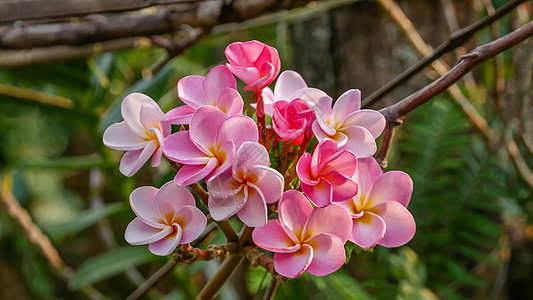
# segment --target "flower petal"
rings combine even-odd
[[[212,158],[208,160],[207,164],[203,165],[185,165],[181,167],[175,176],[174,181],[179,185],[186,186],[196,182],[204,178],[212,172],[216,168],[218,163],[216,158]]]
[[[358,187],[356,182],[349,177],[337,171],[333,171],[321,177],[325,179],[332,185],[332,197],[331,201],[334,202],[344,201],[353,197],[357,194]]]
[[[178,107],[177,107],[168,111],[166,115],[169,120],[170,124],[175,125],[180,125],[182,124],[187,125],[190,123],[192,116],[196,110],[193,108],[187,105],[183,105]]]
[[[156,102],[146,95],[139,93],[131,93],[125,97],[121,105],[121,113],[124,120],[131,128],[132,130],[136,131],[140,134],[143,134],[146,128],[141,124],[140,117],[141,109],[142,105],[146,103],[151,104],[158,107]]]
[[[134,150],[130,150],[125,153],[120,161],[119,170],[121,173],[128,177],[132,176],[149,160],[153,153],[157,150],[158,144],[157,140],[152,140],[146,145],[144,149]]]
[[[357,157],[353,153],[348,150],[342,150],[331,156],[324,162],[324,168],[319,172],[322,174],[326,174],[333,171],[337,171],[347,176],[352,177],[356,170],[357,161]]]
[[[268,213],[264,197],[257,187],[250,183],[248,183],[248,187],[244,187],[247,189],[247,200],[244,205],[237,213],[237,215],[241,221],[245,224],[250,227],[261,227],[267,224],[268,217]]]
[[[313,250],[311,246],[303,244],[301,249],[295,252],[289,253],[282,253],[276,252],[274,255],[274,265],[276,272],[284,276],[291,278],[295,278],[299,276],[305,272],[311,263],[313,256]]]
[[[194,205],[186,205],[180,208],[175,214],[173,218],[173,224],[177,223],[182,230],[182,234],[180,244],[185,244],[190,243],[196,239],[201,235],[205,228],[207,223],[207,219],[201,210],[194,206]]]
[[[215,196],[210,194],[208,200],[209,211],[211,215],[214,220],[219,221],[225,220],[236,214],[245,204],[247,200],[247,189],[245,192],[245,185],[241,185],[235,190],[229,194],[224,196],[220,195]],[[223,175],[212,178],[215,180]]]
[[[318,176],[321,172],[324,165],[328,160],[328,158],[332,156],[338,152],[338,147],[336,142],[329,139],[327,139],[320,142],[313,153],[311,164],[311,171],[313,176]]]
[[[187,76],[179,80],[177,86],[177,93],[179,98],[185,103],[192,108],[196,110],[203,105],[208,105],[207,96],[203,87],[204,77],[196,75],[190,75],[192,76]]]
[[[287,190],[282,196],[278,205],[278,213],[281,224],[287,227],[291,232],[295,234],[297,239],[301,237],[308,218],[313,210],[311,203],[299,192],[295,190]]]
[[[228,141],[224,143],[216,153],[217,167],[210,174],[206,176],[206,181],[210,180],[210,179],[219,175],[232,167],[234,161],[235,151],[235,147],[232,141]]]
[[[175,226],[173,233],[158,241],[149,244],[149,251],[156,255],[163,256],[170,255],[176,248],[180,243],[181,238],[182,234],[182,230],[180,226]]]
[[[282,175],[276,170],[272,168],[259,165],[257,165],[252,167],[250,172],[256,177],[256,181],[254,183],[259,189],[265,198],[265,202],[269,204],[275,202],[279,200],[283,192],[284,184],[284,179]]]
[[[255,165],[268,166],[270,162],[269,155],[265,147],[257,142],[244,142],[239,148],[236,153],[235,158],[232,169],[233,174],[238,175],[237,178],[244,177],[251,169]]]
[[[278,219],[269,220],[265,226],[255,228],[252,233],[252,238],[255,244],[260,247],[268,251],[275,252],[285,253],[289,253],[294,252],[300,249],[300,244],[296,244],[287,234],[284,230],[283,227]]]
[[[386,225],[381,217],[371,212],[365,211],[362,217],[353,220],[353,227],[351,235],[350,240],[359,246],[364,249],[368,249],[372,248],[381,241],[385,233]]]
[[[211,154],[218,144],[216,142],[216,137],[223,122],[228,117],[220,110],[213,106],[203,106],[198,109],[192,117],[189,129],[191,141],[200,149],[205,153],[210,152]]]
[[[191,206],[195,206],[195,200],[192,194],[186,187],[177,185],[174,181],[169,181],[160,188],[156,195],[156,202],[158,210],[163,219],[166,220],[168,225],[172,225],[172,219],[175,213],[182,207],[187,205]]]
[[[411,240],[416,231],[416,225],[413,217],[407,209],[399,203],[395,201],[390,201],[381,204],[372,209],[372,210],[382,218],[386,225],[386,230],[384,236],[378,244],[387,247],[397,247],[405,244]]]
[[[323,178],[319,178],[318,184],[314,185],[315,186],[308,185],[301,181],[301,186],[302,190],[312,203],[319,207],[324,207],[330,205],[332,201],[333,195],[333,188],[330,182]]]
[[[159,166],[161,161],[162,155],[162,150],[159,146],[152,156],[151,162],[151,166],[154,167],[154,168]]]
[[[277,80],[274,90],[275,100],[285,100],[290,101],[296,98],[290,98],[291,95],[300,89],[307,88],[307,85],[301,75],[294,71],[290,70],[286,70],[280,74]]]
[[[377,148],[375,141],[371,133],[366,129],[362,127],[356,126],[351,126],[349,127],[343,128],[341,132],[347,136],[347,141],[345,145],[340,149],[347,149],[354,153],[358,158],[362,158],[372,156],[376,152]]]
[[[408,206],[413,190],[413,182],[409,175],[401,171],[390,171],[383,174],[376,179],[371,190],[368,195],[368,207],[375,206],[388,201],[395,201],[406,207]]]
[[[296,172],[298,177],[302,182],[303,183],[307,185],[314,185],[318,184],[319,180],[314,176],[312,175],[311,170],[311,164],[312,158],[311,154],[306,152],[300,158],[297,163],[296,168]]]
[[[167,236],[172,230],[170,226],[166,226],[166,227],[162,229],[153,227],[145,223],[138,217],[129,223],[126,229],[125,234],[125,239],[129,244],[134,245],[141,245],[151,243],[159,240]]]
[[[342,94],[337,100],[334,105],[332,112],[332,119],[337,123],[342,123],[347,116],[352,113],[361,109],[361,94],[360,90],[356,89],[350,89]]]
[[[226,65],[220,65],[211,69],[203,81],[203,88],[207,97],[208,103],[211,105],[215,105],[217,102],[222,91],[227,88],[237,89],[236,81],[233,75]]]
[[[344,120],[341,126],[343,127],[354,126],[358,126],[366,128],[372,135],[375,139],[380,136],[383,131],[385,127],[386,121],[384,116],[379,112],[374,110],[365,109],[349,114]]]
[[[315,208],[309,217],[309,218],[304,229],[304,235],[301,241],[306,241],[322,233],[327,233],[339,237],[344,244],[348,239],[352,230],[352,220],[350,214],[342,207],[335,204],[332,204],[323,208]]]
[[[289,97],[291,100],[299,98],[303,100],[312,107],[314,107],[318,102],[320,98],[325,97],[330,98],[325,92],[319,89],[315,88],[302,88],[304,89],[300,89],[295,92]],[[331,105],[330,103],[329,109],[331,109]]]
[[[346,258],[344,244],[341,239],[336,236],[325,233],[322,233],[305,242],[313,248],[313,258],[309,266],[306,271],[311,274],[317,276],[323,276],[331,273],[337,270],[344,265]]]
[[[140,121],[144,128],[148,129],[153,128],[160,128],[162,122],[169,122],[165,115],[158,106],[151,103],[145,103],[141,106],[140,117]]]
[[[234,141],[235,149],[239,149],[242,144],[247,141],[257,142],[259,136],[257,127],[254,121],[250,117],[236,115],[228,118],[221,123],[217,138],[217,144],[220,145],[228,141]]]
[[[219,96],[216,106],[228,116],[237,115],[242,115],[244,102],[237,90],[230,88],[226,88],[222,90]]]
[[[108,127],[105,131],[103,137],[103,141],[104,145],[112,149],[119,150],[136,150],[144,148],[149,141],[146,137],[131,129],[129,125],[123,121],[123,122],[113,124]]]
[[[190,138],[190,131],[179,131],[169,136],[163,140],[161,147],[165,156],[171,160],[184,164],[206,164],[210,158],[193,143]]]
[[[357,163],[357,168],[353,178],[358,184],[358,196],[361,198],[367,198],[367,195],[372,187],[373,183],[383,172],[381,168],[377,162],[373,157],[369,157],[365,158],[358,158]]]
[[[157,205],[156,195],[159,189],[151,186],[143,186],[137,188],[133,190],[129,197],[130,205],[135,214],[145,223],[150,226],[161,229],[166,227],[163,218],[159,212]]]
[[[320,126],[321,130],[325,132],[328,135],[334,135],[336,132],[335,128],[329,123],[332,114],[331,109],[332,99],[329,97],[323,97],[319,99],[317,105],[313,107],[315,112],[316,120]]]

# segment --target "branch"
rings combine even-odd
[[[5,84],[0,83],[0,94],[22,99],[24,99],[42,103],[49,105],[70,109],[74,106],[73,100],[68,99],[60,96],[49,94],[42,92],[30,89],[21,88]]]
[[[39,24],[22,27],[8,27],[0,28],[0,48],[7,49],[24,49],[57,45],[78,45],[111,40],[128,37],[157,35],[171,33],[184,24],[208,30],[219,23],[238,22],[258,16],[264,13],[304,5],[310,1],[306,0],[295,0],[279,1],[259,0],[255,1],[237,0],[232,1],[228,6],[224,6],[224,0],[195,3],[188,5],[172,5],[158,10],[151,15],[136,13],[121,13],[106,17],[101,17],[79,23],[74,22],[55,24]]]
[[[196,299],[200,300],[207,299],[213,299],[216,295],[222,286],[226,281],[233,273],[240,264],[245,257],[238,255],[231,255],[223,262],[218,270],[202,289],[198,295]]]
[[[454,49],[460,46],[474,34],[481,29],[495,21],[526,0],[516,0],[507,3],[507,4],[501,7],[493,14],[482,19],[477,22],[450,35],[447,41],[438,46],[429,56],[426,56],[413,66],[403,72],[395,78],[373,93],[369,96],[365,98],[362,104],[364,106],[368,106],[374,103],[397,87],[401,85],[441,56],[445,53]]]
[[[522,155],[520,153],[518,146],[514,140],[512,131],[513,130],[509,129],[505,131],[504,137],[505,143],[509,154],[511,158],[513,163],[518,171],[519,174],[533,192],[533,171],[531,171]]]
[[[104,1],[96,0],[49,0],[45,1],[35,0],[18,0],[20,1],[0,2],[0,22],[4,22],[22,20],[42,18],[59,18],[63,17],[96,13],[133,10],[144,8],[156,5],[183,3],[190,3],[195,1],[189,0],[108,0]],[[28,9],[28,7],[37,7],[40,9]]]
[[[280,281],[273,278],[272,278],[270,282],[264,295],[263,300],[273,300],[276,292],[279,285]]]

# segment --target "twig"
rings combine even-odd
[[[49,239],[32,220],[29,214],[19,203],[10,190],[10,185],[9,178],[4,177],[4,180],[0,179],[0,201],[3,202],[7,209],[8,214],[18,223],[31,243],[38,248],[41,253],[52,269],[57,272],[64,281],[68,282],[73,278],[75,271],[64,262],[55,248]],[[80,290],[90,299],[101,299],[108,298],[101,294],[98,290],[89,285]]]
[[[466,41],[475,33],[481,29],[495,21],[526,0],[517,0],[509,2],[505,5],[501,7],[492,15],[486,17],[469,26],[462,29],[450,35],[447,41],[438,46],[429,56],[426,56],[414,65],[402,73],[379,89],[364,99],[363,106],[367,106],[374,103],[397,87],[401,85],[445,53],[458,47]]]
[[[273,300],[276,292],[279,285],[280,281],[273,278],[272,278],[266,290],[264,295],[263,300]]]
[[[223,262],[217,271],[214,275],[201,290],[197,297],[198,300],[202,300],[213,299],[226,281],[233,273],[240,264],[243,261],[244,257],[239,255],[231,255]]]
[[[144,295],[148,290],[162,278],[178,263],[174,260],[170,260],[162,267],[151,276],[140,286],[131,294],[125,299],[130,300],[134,300],[138,299]]]
[[[518,147],[513,137],[512,129],[509,128],[505,133],[504,136],[506,147],[511,158],[513,163],[518,171],[519,175],[521,176],[524,181],[530,188],[533,192],[533,171],[531,171],[522,155],[521,155]]]
[[[493,93],[496,100],[496,107],[500,110],[502,103],[502,95],[505,89],[505,83],[502,71],[504,62],[503,59],[503,55],[500,54],[495,57],[494,62],[494,89]],[[490,25],[491,37],[493,40],[498,38],[499,34],[499,26],[498,22],[495,22]],[[495,10],[494,6],[491,0],[482,0],[483,3],[488,14],[494,14]]]
[[[59,96],[50,94],[30,89],[26,89],[0,83],[0,94],[22,99],[43,103],[49,105],[65,108],[71,108],[75,105],[72,100]]]

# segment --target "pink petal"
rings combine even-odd
[[[357,168],[353,178],[358,184],[358,196],[365,199],[367,195],[371,188],[373,183],[379,176],[383,174],[382,169],[373,157],[369,157],[365,158],[358,158],[357,164]]]
[[[295,234],[298,239],[302,236],[303,230],[308,218],[313,210],[312,206],[306,198],[299,192],[295,190],[287,190],[282,196],[280,201],[278,205],[278,213],[281,224],[287,227],[291,232]]]
[[[158,189],[154,187],[150,186],[144,186],[134,189],[129,197],[130,205],[135,214],[145,223],[149,226],[162,229],[166,227],[165,223],[157,207],[156,196]]]
[[[113,124],[108,127],[105,131],[103,137],[103,143],[108,147],[117,150],[136,150],[144,148],[149,141],[150,140],[146,140],[147,136],[141,135],[137,132],[132,130],[128,124],[123,121],[123,122]]]
[[[224,121],[220,126],[216,141],[219,145],[224,143],[228,141],[234,141],[235,149],[239,149],[242,144],[247,141],[256,142],[258,141],[258,136],[259,136],[257,127],[255,123],[251,118],[244,116],[231,116]]]
[[[151,103],[145,103],[141,106],[140,117],[140,121],[144,128],[149,129],[153,127],[156,128],[161,128],[161,121],[168,121],[165,115],[158,106],[154,105]]]
[[[206,94],[209,104],[214,105],[216,104],[222,91],[226,88],[237,89],[236,81],[233,75],[226,65],[220,65],[211,69],[203,81],[203,88]]]
[[[353,153],[348,150],[342,150],[331,156],[326,160],[324,168],[319,172],[322,174],[326,174],[333,171],[337,171],[349,177],[353,176],[356,170],[357,161],[357,157]]]
[[[343,208],[335,204],[333,204],[323,208],[315,208],[309,217],[304,230],[304,236],[301,241],[306,241],[322,233],[327,233],[339,237],[344,244],[348,239],[352,231],[352,219],[349,213]]]
[[[156,150],[158,146],[158,141],[152,140],[146,145],[144,149],[134,150],[130,150],[125,153],[122,158],[119,167],[119,171],[126,176],[129,177],[133,176],[150,158]]]
[[[218,198],[223,198],[228,195],[236,193],[236,190],[239,189],[242,184],[241,182],[236,180],[233,176],[231,170],[227,170],[222,173],[206,182],[207,183],[207,187],[209,194]]]
[[[330,98],[326,93],[321,90],[314,88],[302,88],[304,89],[300,89],[295,92],[288,98],[292,99],[290,100],[300,98],[312,107],[313,107],[318,104],[319,99],[323,97]],[[328,109],[328,111],[331,110],[331,104],[330,102]]]
[[[296,168],[296,172],[298,177],[302,182],[303,183],[307,185],[314,185],[318,184],[319,180],[319,179],[314,176],[311,172],[311,164],[312,158],[311,154],[306,152],[300,158],[297,163]]]
[[[386,121],[384,117],[380,112],[372,110],[364,109],[355,112],[347,116],[341,126],[343,127],[354,126],[358,126],[366,128],[372,135],[376,139],[381,134],[385,127]]]
[[[271,117],[273,116],[272,106],[275,101],[273,92],[269,87],[265,87],[262,94],[265,113],[265,114]],[[250,105],[255,109],[256,109],[258,104],[254,103]]]
[[[158,167],[160,164],[162,156],[162,150],[159,146],[152,156],[151,162],[151,166],[154,167]]]
[[[264,146],[256,142],[244,142],[239,148],[236,153],[235,158],[232,169],[233,174],[240,174],[236,177],[243,179],[238,176],[245,176],[251,169],[255,165],[268,166],[270,162],[269,158],[269,154]]]
[[[236,214],[245,204],[247,199],[247,191],[245,191],[245,185],[241,185],[237,189],[233,190],[233,192],[224,196],[216,196],[211,194],[211,190],[208,200],[209,211],[211,215],[214,220],[219,221],[225,220]],[[213,179],[219,178],[218,176]]]
[[[180,244],[185,244],[190,243],[196,239],[201,235],[205,228],[207,223],[207,219],[200,209],[194,206],[195,204],[191,205],[186,205],[179,209],[175,214],[173,218],[173,223],[176,224],[177,223],[182,230],[182,234]]]
[[[279,200],[283,192],[284,184],[284,179],[282,175],[276,170],[265,166],[257,165],[252,167],[250,172],[256,177],[256,181],[254,183],[259,189],[265,198],[265,202],[269,204],[275,202]]]
[[[268,251],[275,252],[285,253],[289,253],[294,252],[300,249],[300,244],[297,244],[287,235],[278,219],[269,220],[265,226],[261,227],[255,228],[252,233],[252,238],[255,244],[260,247]]]
[[[332,115],[332,119],[337,123],[342,123],[347,116],[352,113],[361,109],[361,94],[360,90],[356,89],[351,89],[342,94],[335,103],[333,108]]]
[[[210,174],[206,176],[206,181],[210,180],[210,179],[219,175],[232,167],[234,161],[235,151],[235,147],[232,141],[228,141],[222,145],[216,154],[217,166]]]
[[[231,88],[227,88],[222,90],[218,99],[216,106],[228,116],[237,115],[242,115],[244,102],[237,90]]]
[[[346,260],[346,256],[343,241],[336,236],[325,233],[316,236],[305,242],[313,248],[313,259],[306,271],[311,274],[317,276],[323,276],[331,273],[343,266]]]
[[[226,64],[226,66],[230,69],[233,74],[247,84],[251,84],[259,80],[260,79],[260,75],[259,70],[254,67],[239,67]]]
[[[353,220],[353,226],[352,233],[350,239],[353,242],[364,249],[368,249],[372,248],[381,241],[385,233],[386,225],[383,219],[379,216],[371,212],[365,211],[362,217]]]
[[[285,100],[289,101],[296,98],[290,98],[290,96],[300,89],[307,88],[307,85],[301,75],[294,71],[288,70],[281,73],[277,80],[274,91],[275,100]]]
[[[332,114],[331,109],[332,99],[329,97],[323,97],[319,99],[317,104],[314,108],[315,113],[316,117],[316,120],[320,126],[321,129],[328,135],[334,135],[336,131],[329,123]]]
[[[217,145],[216,138],[222,123],[228,118],[225,114],[217,108],[212,106],[203,106],[196,111],[191,120],[189,133],[190,132],[190,140],[200,149],[205,153],[210,152],[211,154]]]
[[[338,147],[336,142],[327,138],[326,140],[320,141],[313,153],[311,164],[311,172],[313,176],[318,176],[321,172],[325,162],[327,162],[328,158],[332,156],[338,152]]]
[[[149,244],[149,251],[156,255],[163,256],[170,255],[176,248],[179,245],[182,234],[182,230],[180,226],[174,226],[174,231],[173,233],[158,241]]]
[[[175,161],[184,164],[206,164],[210,158],[206,154],[199,149],[191,140],[189,131],[179,131],[165,138],[161,146],[162,150],[166,157],[173,161]]]
[[[250,83],[245,82],[249,84],[242,89],[245,91],[260,91],[274,80],[276,71],[275,68],[270,62],[266,62],[261,68],[259,72],[260,76],[258,80],[255,81]]]
[[[204,77],[196,75],[191,75],[183,78],[178,81],[177,88],[178,97],[185,103],[192,108],[196,110],[203,105],[208,105],[207,96],[204,89],[203,85]]]
[[[390,201],[381,204],[372,209],[372,210],[382,218],[386,225],[386,230],[384,235],[379,244],[385,247],[397,247],[405,244],[411,240],[416,231],[416,226],[412,215],[406,208],[396,201]]]
[[[195,200],[193,196],[189,190],[185,187],[177,185],[175,182],[171,181],[163,185],[159,190],[156,195],[156,202],[158,210],[163,219],[166,220],[168,225],[172,224],[172,219],[175,213],[182,207],[187,205],[191,206],[195,206]]]
[[[409,175],[401,171],[390,171],[383,174],[376,179],[371,190],[368,195],[368,206],[370,207],[375,206],[388,201],[395,201],[406,207],[408,206],[413,190],[413,182]]]
[[[315,136],[318,140],[319,142],[329,138],[329,134],[328,136],[322,129],[320,125],[317,120],[314,120],[312,124],[312,131]]]
[[[230,64],[235,65],[241,66],[246,65],[252,65],[253,63],[261,53],[266,45],[262,43],[254,40],[253,41],[243,42],[236,42],[229,44],[225,50],[225,54]]]
[[[301,187],[303,192],[309,199],[313,204],[319,207],[324,207],[330,205],[333,197],[333,188],[331,184],[327,180],[320,178],[317,185],[308,185],[301,181]]]
[[[241,221],[245,224],[250,227],[261,227],[267,224],[268,217],[268,213],[264,197],[260,191],[252,184],[248,182],[248,186],[244,188],[247,189],[247,200],[245,204],[237,213],[237,215]]]
[[[204,178],[214,170],[217,166],[218,162],[216,158],[212,158],[208,160],[207,164],[203,165],[185,165],[181,167],[175,176],[174,181],[179,185],[186,186],[199,181]]]
[[[172,229],[169,225],[162,229],[153,227],[144,223],[141,219],[137,217],[129,223],[126,229],[125,234],[125,239],[129,244],[134,245],[141,245],[151,243],[159,240],[167,236],[171,231]]]
[[[124,120],[131,128],[133,130],[141,134],[146,130],[141,123],[140,118],[141,109],[142,105],[146,103],[158,106],[156,102],[146,95],[139,93],[133,93],[126,96],[123,101],[121,105],[121,112]]]
[[[342,133],[346,135],[348,139],[346,143],[341,149],[347,149],[354,153],[358,158],[362,158],[372,156],[376,152],[377,148],[375,141],[371,133],[366,129],[362,127],[356,126],[351,126],[342,129]]]
[[[190,123],[192,116],[196,110],[193,108],[187,105],[184,105],[177,107],[169,111],[168,111],[166,115],[172,125],[180,125],[182,124],[187,125]]]
[[[332,185],[333,189],[332,198],[332,202],[344,201],[353,197],[357,194],[358,187],[356,182],[349,177],[337,171],[332,171],[326,175],[322,175],[322,178],[327,180]]]
[[[311,246],[304,244],[301,249],[295,252],[291,253],[282,253],[276,252],[274,255],[274,265],[276,272],[284,276],[291,278],[295,278],[299,276],[305,272],[311,263],[313,256],[313,249]]]

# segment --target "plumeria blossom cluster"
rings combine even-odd
[[[383,172],[372,156],[376,151],[376,140],[385,128],[385,118],[377,111],[361,108],[361,94],[359,90],[348,90],[335,101],[323,91],[309,87],[297,72],[288,70],[280,73],[280,60],[276,49],[257,41],[231,43],[226,49],[227,64],[213,67],[205,77],[193,75],[182,78],[177,85],[178,98],[184,103],[164,114],[153,99],[138,93],[127,96],[122,103],[122,122],[111,125],[104,133],[103,142],[109,148],[125,151],[119,169],[125,176],[133,176],[150,158],[152,167],[158,167],[163,154],[177,170],[175,177],[159,189],[147,186],[135,189],[130,196],[130,204],[137,217],[126,227],[125,240],[134,245],[149,244],[149,250],[156,255],[169,255],[180,245],[191,243],[201,235],[207,225],[207,218],[197,206],[194,198],[187,186],[205,182],[208,195],[205,203],[212,219],[219,222],[235,216],[248,227],[253,228],[251,244],[273,253],[275,272],[294,279],[305,272],[319,276],[329,274],[340,268],[346,261],[345,243],[354,243],[365,250],[376,246],[397,247],[409,242],[415,233],[415,222],[407,207],[414,187],[409,175],[400,171]],[[257,101],[252,104],[257,121],[243,114],[244,103],[235,76],[245,83],[244,92],[251,91]],[[180,125],[180,129],[172,133],[172,125]],[[267,87],[277,79],[274,89]]]

